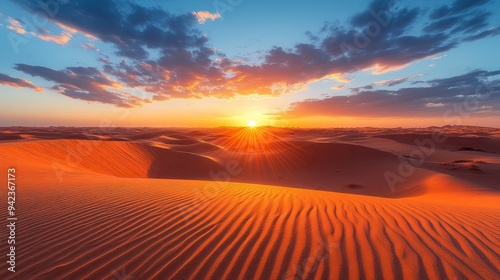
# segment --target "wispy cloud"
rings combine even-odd
[[[72,37],[71,33],[67,31],[63,31],[60,35],[55,35],[51,34],[48,30],[41,28],[39,28],[37,34],[35,34],[35,36],[45,41],[51,41],[56,43],[60,45],[65,45],[70,41]]]
[[[49,30],[42,28],[38,27],[36,31],[27,31],[22,20],[18,19],[11,18],[9,17],[7,21],[9,24],[7,28],[14,31],[19,34],[23,35],[28,34],[38,38],[45,41],[49,41],[54,42],[60,45],[66,45],[72,38],[72,34],[71,30],[65,30],[64,28],[60,35],[55,35],[51,34]]]
[[[445,54],[440,56],[435,56],[431,57],[431,60],[438,60],[444,58],[448,56],[449,55]]]
[[[439,103],[429,103],[425,104],[425,107],[434,108],[441,107],[445,106],[445,104],[441,102]]]
[[[86,50],[96,51],[100,51],[99,49],[95,47],[92,43],[88,43],[86,44],[82,44],[81,47]]]
[[[193,12],[193,15],[195,15],[198,21],[198,23],[203,24],[209,19],[213,21],[222,17],[221,16],[218,12],[214,13],[211,13],[207,11],[199,11],[197,12]]]
[[[427,116],[442,116],[446,110],[454,110],[457,104],[461,104],[466,100],[471,100],[466,106],[480,108],[484,106],[491,106],[481,112],[496,116],[500,110],[500,71],[490,71],[476,70],[465,74],[443,79],[438,79],[426,81],[424,86],[418,87],[407,87],[394,90],[373,90],[367,87],[348,96],[335,96],[322,99],[311,99],[294,103],[287,112],[283,113],[281,117],[292,118],[310,116],[342,116],[365,117],[393,117],[404,116],[408,117]]]
[[[119,107],[137,107],[150,100],[137,97],[121,90],[121,84],[111,79],[95,68],[91,67],[69,67],[64,70],[56,70],[40,66],[35,66],[23,64],[17,64],[15,69],[35,77],[40,77],[55,83],[51,89],[61,94],[71,98],[94,102],[109,104],[113,104]]]
[[[378,81],[373,84],[377,85],[388,86],[393,86],[398,85],[405,82],[410,78],[408,77],[404,77],[406,78],[401,78],[389,80],[384,80]]]
[[[9,17],[7,20],[8,23],[7,28],[19,34],[26,34],[27,32],[24,28],[22,24],[21,20],[14,19]]]
[[[0,84],[1,84],[5,86],[10,86],[18,88],[28,88],[34,90],[38,92],[44,92],[43,88],[36,86],[31,82],[27,80],[20,78],[14,78],[8,75],[0,73]]]

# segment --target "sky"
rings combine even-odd
[[[453,125],[474,125],[498,127],[500,123],[500,63],[498,52],[500,39],[500,1],[489,0],[419,1],[394,0],[350,1],[219,0],[211,1],[151,0],[147,1],[11,0],[0,3],[0,126],[74,126],[195,127],[246,126],[251,120],[261,126],[304,127],[419,127]]]

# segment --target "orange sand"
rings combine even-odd
[[[385,171],[397,172],[401,156],[407,156],[418,148],[410,138],[427,137],[433,131],[368,129],[347,130],[301,130],[260,128],[256,130],[227,128],[211,130],[117,129],[111,133],[97,134],[95,129],[56,128],[38,129],[9,128],[0,144],[0,181],[6,182],[6,168],[15,167],[17,176],[17,273],[8,273],[5,263],[0,271],[0,279],[126,279],[127,275],[139,279],[470,279],[498,279],[500,263],[500,156],[497,151],[499,141],[496,130],[474,128],[473,133],[481,133],[481,141],[466,127],[442,128],[452,137],[449,142],[439,143],[434,152],[394,189],[389,187],[383,175]],[[1,252],[7,252],[7,242],[1,242]],[[6,201],[6,188],[1,194],[0,201]],[[0,233],[5,237],[6,229],[2,226]],[[476,149],[459,151],[463,146]]]

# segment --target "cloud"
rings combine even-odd
[[[44,92],[43,88],[36,86],[31,82],[27,80],[20,78],[14,78],[8,75],[0,73],[0,84],[4,85],[5,86],[10,86],[18,88],[29,88],[34,90],[38,92]]]
[[[72,34],[71,33],[67,31],[63,31],[60,35],[53,35],[47,30],[42,28],[38,28],[38,32],[35,36],[45,41],[51,41],[56,43],[60,45],[64,45],[68,43],[71,39],[72,38]]]
[[[17,33],[23,35],[21,34],[26,34],[26,31],[23,26],[21,20],[14,19],[9,17],[7,21],[9,25],[6,27],[9,29],[16,32]]]
[[[148,49],[156,49],[167,55],[173,51],[181,49],[185,50],[190,49],[195,50],[205,45],[208,39],[192,26],[196,23],[196,16],[190,13],[178,15],[174,15],[161,9],[153,7],[143,7],[131,2],[87,0],[74,0],[59,6],[59,10],[50,20],[55,23],[81,33],[97,38],[102,41],[113,44],[117,49],[118,55],[134,59],[147,59],[149,55]],[[36,0],[23,0],[18,3],[32,12],[37,12],[40,8],[40,2]]]
[[[486,37],[498,35],[498,27],[485,30],[488,25],[488,19],[491,15],[491,12],[482,9],[491,0],[480,0],[476,1],[460,0],[456,0],[450,5],[443,5],[431,12],[430,16],[431,22],[423,30],[427,32],[446,32],[449,34],[460,34],[467,35],[462,41],[471,41],[481,39]]]
[[[473,41],[489,37],[500,35],[500,27],[496,27],[494,28],[489,28],[488,30],[480,32],[476,34],[465,38],[464,41]]]
[[[137,107],[150,100],[137,97],[121,90],[121,84],[114,81],[109,78],[97,69],[92,67],[69,67],[64,70],[56,70],[40,66],[35,66],[23,64],[16,64],[15,69],[35,77],[40,77],[46,80],[56,83],[51,89],[63,95],[76,99],[107,104],[113,104],[119,107]]]
[[[443,79],[438,79],[426,81],[424,86],[401,88],[397,90],[372,90],[365,87],[364,90],[359,90],[348,96],[335,96],[323,99],[310,99],[292,104],[288,111],[283,113],[280,117],[291,118],[310,116],[341,116],[364,117],[414,117],[435,116],[440,117],[448,111],[455,111],[458,104],[462,110],[467,111],[464,106],[468,107],[470,112],[479,112],[497,116],[500,111],[500,77],[494,77],[500,75],[500,70],[494,71],[476,70],[465,74]]]
[[[440,56],[435,56],[430,59],[432,60],[438,60],[444,58],[448,56],[449,55],[445,54]]]
[[[401,78],[390,80],[382,80],[374,83],[375,85],[391,86],[399,85],[400,84],[405,82],[410,78],[408,77],[404,77],[406,78]]]
[[[438,107],[442,107],[446,105],[445,104],[441,102],[439,103],[429,103],[425,104],[425,107],[434,108]]]
[[[77,32],[110,44],[114,47],[119,59],[101,60],[102,68],[100,75],[106,75],[124,86],[151,93],[153,100],[166,100],[176,98],[202,98],[206,97],[229,98],[239,95],[279,95],[302,90],[310,83],[325,79],[334,79],[347,83],[346,74],[367,70],[379,74],[403,68],[415,61],[435,56],[454,48],[465,41],[471,41],[499,34],[495,29],[484,30],[491,14],[480,9],[489,1],[467,1],[457,0],[450,5],[441,6],[427,15],[422,9],[397,6],[392,1],[374,0],[362,11],[352,16],[349,22],[343,25],[328,23],[316,33],[308,32],[309,41],[296,44],[290,48],[277,46],[265,51],[261,62],[253,64],[228,58],[209,45],[208,37],[198,29],[198,22],[219,17],[205,11],[175,15],[156,7],[143,7],[131,2],[103,1],[92,0],[82,1],[75,0],[59,6],[59,12],[49,19],[71,35]],[[71,83],[80,81],[67,79],[57,91],[72,97],[105,101],[119,106],[141,104],[140,100],[136,103],[126,101],[132,98],[119,95],[115,98],[105,99],[115,94],[101,92],[100,96],[71,94]],[[20,0],[20,5],[33,12],[39,11],[40,2],[35,0]],[[467,13],[458,20],[457,15],[465,9]],[[60,75],[70,71],[69,67],[60,71]],[[64,42],[64,38],[59,38],[59,42]]]
[[[91,43],[86,43],[88,44],[81,44],[81,47],[86,50],[95,51],[99,52],[101,50],[97,48]]]
[[[359,92],[362,90],[371,89],[369,90],[373,89],[378,86],[383,86],[392,87],[398,85],[399,85],[408,81],[415,78],[425,76],[422,74],[418,74],[412,76],[406,77],[387,80],[381,80],[367,85],[351,88],[351,92]],[[417,82],[412,82],[415,83]]]
[[[9,24],[7,28],[16,32],[17,33],[22,35],[29,34],[45,41],[51,41],[56,43],[60,45],[64,45],[68,43],[68,42],[72,37],[72,32],[69,30],[63,30],[60,35],[53,35],[46,29],[39,27],[36,28],[36,32],[32,31],[27,31],[23,25],[25,23],[19,19],[14,19],[9,17],[7,21]]]
[[[217,19],[221,18],[221,16],[218,12],[214,13],[211,13],[207,11],[199,11],[197,12],[193,12],[193,15],[195,15],[198,21],[198,23],[203,24],[205,23],[207,19],[214,21]]]
[[[443,5],[431,12],[430,19],[434,20],[442,18],[449,16],[454,16],[472,9],[483,6],[491,0],[477,0],[473,1],[465,0],[456,0],[450,5]]]

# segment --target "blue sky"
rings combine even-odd
[[[251,119],[262,125],[299,126],[420,126],[462,124],[498,126],[500,106],[497,49],[500,44],[500,5],[499,1],[382,1],[314,1],[204,1],[47,1],[52,5],[44,6],[37,1],[4,1],[0,6],[0,43],[2,47],[0,70],[0,89],[1,99],[0,126],[31,125],[35,126],[62,125],[98,126],[108,121],[121,126],[199,126],[244,125]]]

